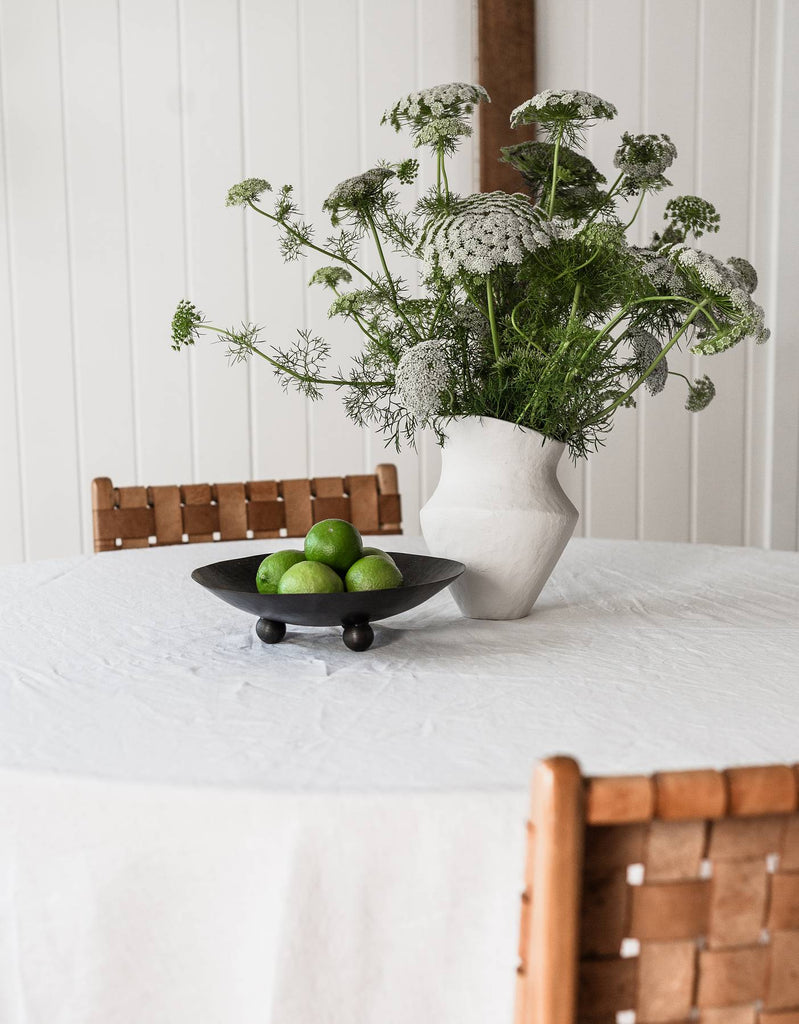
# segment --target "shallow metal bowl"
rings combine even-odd
[[[371,644],[374,635],[369,623],[396,615],[422,604],[457,579],[466,569],[462,563],[448,559],[398,552],[389,552],[403,576],[403,585],[395,589],[356,592],[352,593],[272,595],[258,593],[255,583],[257,568],[268,553],[223,561],[194,569],[192,579],[234,607],[259,617],[256,629],[260,638],[267,643],[277,643],[285,636],[286,624],[313,626],[344,626],[343,642],[353,650],[366,650]]]

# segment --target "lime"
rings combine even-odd
[[[392,561],[388,561],[379,555],[367,555],[354,563],[347,572],[345,583],[347,592],[393,589],[400,587],[403,581],[402,574]]]
[[[266,594],[274,594],[278,592],[278,582],[286,570],[292,566],[305,560],[304,554],[296,549],[285,549],[269,555],[260,563],[256,576],[256,586],[259,593]]]
[[[342,592],[344,588],[340,576],[328,566],[318,562],[302,561],[287,569],[279,581],[277,590],[278,594],[314,594]]]
[[[304,546],[305,557],[310,562],[321,562],[344,575],[351,565],[361,557],[363,544],[360,533],[351,523],[337,519],[328,519],[315,524],[307,533]]]
[[[394,565],[396,564],[393,558],[385,551],[376,547],[372,547],[364,546],[362,553],[363,557],[370,555],[384,558],[384,559]]]

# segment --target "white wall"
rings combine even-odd
[[[538,0],[538,87],[584,87],[616,103],[620,117],[593,130],[591,154],[607,175],[622,130],[669,133],[680,155],[668,173],[677,188],[647,206],[639,237],[644,240],[659,225],[665,200],[676,192],[701,194],[715,203],[723,219],[720,234],[702,238],[698,244],[721,256],[744,255],[760,270],[759,301],[765,306],[774,337],[765,347],[741,344],[734,350],[714,357],[670,359],[671,367],[689,375],[707,373],[717,385],[716,401],[698,416],[683,411],[684,391],[678,379],[656,398],[643,397],[637,410],[622,410],[605,448],[580,467],[563,472],[564,482],[583,513],[580,527],[587,535],[759,545],[795,549],[799,540],[799,292],[796,287],[799,210],[795,187],[799,142],[796,99],[799,80],[799,5],[789,0]]]
[[[177,299],[189,294],[217,321],[257,319],[277,342],[305,323],[325,332],[343,357],[357,345],[357,336],[326,320],[324,295],[306,290],[307,267],[280,263],[269,227],[223,206],[227,186],[249,174],[296,183],[306,211],[315,216],[331,185],[377,160],[405,153],[405,139],[378,125],[381,109],[409,88],[476,76],[473,0],[68,0],[0,0],[0,482],[0,562],[90,550],[89,480],[104,473],[121,483],[182,482],[366,471],[385,456],[379,441],[350,426],[334,397],[313,407],[281,391],[264,367],[227,368],[220,347],[206,344],[188,357],[169,350],[168,324]],[[700,418],[683,412],[680,387],[621,415],[605,449],[582,468],[564,467],[564,477],[583,514],[580,530],[597,535],[797,546],[799,296],[792,280],[798,208],[790,193],[798,147],[795,112],[799,7],[785,0],[539,0],[539,85],[585,86],[618,103],[622,116],[596,136],[593,154],[606,168],[622,129],[669,131],[681,150],[673,181],[682,190],[707,194],[723,213],[723,233],[709,243],[715,252],[749,254],[762,272],[761,292],[776,338],[764,350],[743,349],[705,362],[720,395]],[[417,507],[436,482],[439,452],[429,443],[398,458],[408,528],[415,530]],[[455,172],[456,186],[467,191],[473,179],[473,154],[465,151]],[[652,210],[644,223],[646,234],[658,221]]]
[[[120,484],[230,480],[369,471],[386,457],[381,442],[349,424],[336,398],[309,407],[298,395],[285,395],[263,366],[227,368],[221,346],[203,345],[189,355],[170,351],[169,324],[177,299],[189,294],[216,322],[229,323],[248,317],[268,326],[268,338],[279,343],[305,323],[328,336],[341,359],[359,343],[356,335],[326,317],[328,297],[306,288],[308,265],[281,263],[269,224],[223,205],[227,187],[248,175],[295,183],[304,209],[320,223],[320,203],[337,182],[384,158],[408,155],[408,141],[378,123],[383,109],[404,93],[425,84],[475,78],[472,0],[195,0],[1,0],[0,283],[0,562],[91,550],[89,483],[94,475],[109,475]],[[439,449],[427,442],[420,452],[397,455],[408,526],[418,530],[417,506],[438,479]],[[453,169],[457,189],[471,191],[474,159],[467,150]]]

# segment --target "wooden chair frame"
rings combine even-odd
[[[255,538],[303,537],[315,522],[328,518],[341,518],[353,522],[362,533],[373,535],[401,535],[401,506],[396,467],[392,464],[380,464],[374,474],[292,480],[116,488],[108,477],[95,478],[92,485],[94,547],[96,552],[127,548]]]
[[[610,1024],[621,1019],[643,1024],[696,1021],[709,1024],[799,1024],[799,766],[749,767],[718,771],[667,772],[650,777],[583,778],[575,760],[557,756],[539,764],[534,775],[517,982],[516,1024]]]

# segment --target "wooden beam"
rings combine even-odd
[[[535,93],[535,0],[479,0],[478,33],[479,80],[489,93],[492,103],[480,105],[480,186],[482,191],[502,190],[511,192],[522,191],[521,177],[513,168],[499,162],[499,148],[534,137],[532,128],[510,129],[509,117],[512,110]]]

